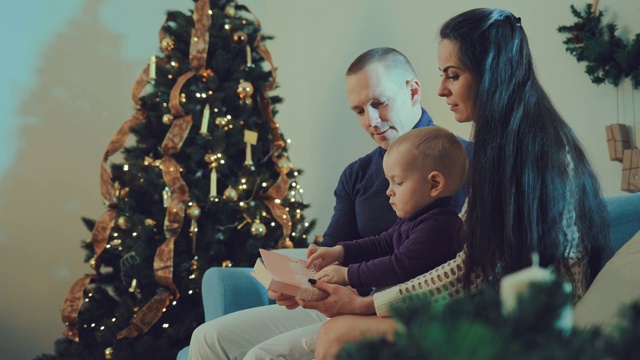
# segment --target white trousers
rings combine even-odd
[[[269,305],[236,312],[205,323],[199,326],[192,335],[189,352],[189,360],[268,360],[298,360],[313,359],[314,355],[312,351],[308,350],[304,343],[309,338],[314,338],[322,324],[326,321],[327,317],[316,311],[299,308],[290,310],[278,305]]]

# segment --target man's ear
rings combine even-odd
[[[419,80],[414,78],[406,81],[407,86],[410,90],[410,94],[413,106],[420,106],[421,92],[421,85],[419,81]]]
[[[444,191],[445,187],[445,177],[441,172],[437,171],[433,171],[428,174],[429,191],[430,197],[436,197],[440,195]]]

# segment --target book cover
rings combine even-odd
[[[317,301],[325,299],[329,294],[319,289],[312,287],[308,282],[308,278],[315,278],[316,270],[305,268],[306,260],[293,258],[286,255],[271,251],[260,249],[261,258],[257,259],[254,269],[251,273],[263,286],[270,290],[280,292],[306,300],[311,301]]]

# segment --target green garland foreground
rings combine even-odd
[[[617,25],[613,23],[602,24],[603,11],[592,13],[592,4],[587,4],[581,13],[572,4],[570,7],[572,14],[579,20],[572,25],[558,27],[557,32],[569,34],[563,42],[566,46],[566,51],[575,57],[577,61],[586,63],[586,72],[594,84],[601,84],[607,82],[617,87],[623,78],[629,78],[635,90],[640,87],[640,34],[636,34],[630,43],[616,36]]]
[[[368,339],[356,344],[347,345],[339,355],[339,359],[508,359],[631,359],[640,357],[640,302],[624,307],[626,323],[621,323],[614,329],[606,331],[599,328],[563,330],[558,324],[558,319],[571,300],[571,295],[562,290],[562,283],[556,281],[549,284],[533,284],[528,293],[519,298],[518,305],[509,316],[503,315],[499,297],[494,291],[486,290],[476,295],[459,298],[440,304],[430,304],[427,297],[415,296],[403,308],[396,311],[395,316],[400,326],[392,343],[382,339]]]

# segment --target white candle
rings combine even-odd
[[[149,79],[151,80],[155,80],[156,76],[156,59],[155,54],[152,53],[150,56],[149,65]]]
[[[210,197],[214,197],[217,196],[217,178],[216,167],[212,165],[211,169],[210,182]]]
[[[210,115],[210,111],[209,104],[207,104],[204,109],[203,115],[202,118],[202,123],[200,133],[203,134],[207,134],[208,132],[208,126]]]
[[[248,66],[250,66],[252,65],[251,54],[250,46],[248,45],[246,45],[246,61]]]
[[[532,255],[532,266],[510,274],[503,277],[500,282],[500,295],[502,306],[503,314],[509,314],[516,308],[518,297],[526,293],[532,283],[547,283],[551,281],[555,278],[554,274],[548,269],[539,267],[539,255],[535,251]],[[570,304],[567,305],[556,322],[556,327],[566,333],[571,330],[573,323],[572,309]],[[571,287],[566,283],[565,291],[571,291]]]

